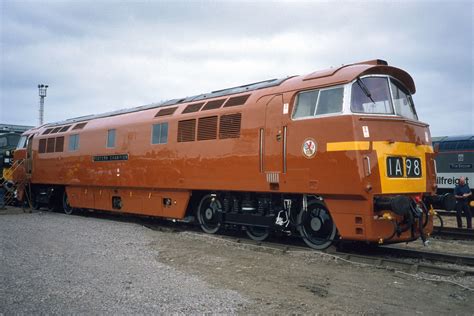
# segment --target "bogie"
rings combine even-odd
[[[307,244],[314,249],[323,249],[329,247],[335,238],[336,229],[328,210],[324,206],[320,200],[302,195],[266,194],[243,192],[217,192],[205,195],[201,200],[197,209],[197,218],[202,230],[208,233],[215,233],[224,227],[239,227],[244,230],[249,238],[258,241],[262,241],[269,237],[271,232],[281,232],[287,235],[292,234],[301,235]],[[306,211],[302,210],[304,202],[308,205]]]

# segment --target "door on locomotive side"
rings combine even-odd
[[[284,147],[286,144],[286,128],[283,124],[282,116],[283,110],[283,96],[280,94],[272,97],[266,104],[265,117],[264,140],[263,149],[263,172],[267,174],[267,181],[271,183],[278,183],[278,175],[284,172]]]
[[[26,160],[26,174],[29,176],[31,176],[33,169],[33,150],[32,150],[34,134],[33,134],[28,137],[27,141]]]

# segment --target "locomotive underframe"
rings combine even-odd
[[[329,205],[335,201],[314,195],[259,192],[207,191],[178,191],[142,190],[142,191],[111,188],[70,187],[34,184],[30,186],[32,207],[37,208],[43,206],[70,214],[75,209],[95,209],[125,213],[162,217],[188,221],[192,218],[208,233],[215,233],[221,229],[230,226],[244,229],[249,237],[255,240],[262,240],[275,232],[290,235],[300,235],[309,246],[316,249],[324,249],[334,242],[345,239],[337,230],[337,219],[347,215],[331,213]],[[371,208],[371,216],[355,216],[355,230],[361,232],[360,240],[372,243],[388,243],[414,240],[420,237],[425,238],[425,230],[430,230],[428,218],[432,215],[426,207],[417,207],[415,202],[414,207],[402,212],[391,204],[396,199],[403,199],[406,205],[414,202],[410,196],[384,196],[385,204],[376,199]],[[128,206],[132,200],[136,206],[137,199],[149,200],[148,206],[142,203],[143,209],[132,209]],[[367,240],[365,233],[379,237]],[[176,208],[182,209],[180,216],[176,216]],[[368,206],[373,202],[366,201]]]

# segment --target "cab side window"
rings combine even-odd
[[[319,93],[319,90],[315,90],[307,92],[302,92],[298,94],[296,104],[296,108],[293,115],[293,118],[299,118],[313,116],[315,111],[317,101]]]
[[[316,115],[319,115],[333,113],[342,112],[343,98],[343,89],[341,86],[340,88],[324,90],[320,92],[320,94],[316,111]]]
[[[297,118],[314,117],[314,116],[342,112],[344,88],[341,87],[327,89],[315,90],[301,92],[297,95],[295,109],[293,113],[293,119]]]

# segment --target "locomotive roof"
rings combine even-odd
[[[129,113],[179,104],[182,104],[224,96],[257,90],[277,86],[281,84],[284,81],[295,76],[289,77],[278,79],[272,79],[234,87],[213,91],[208,93],[177,99],[173,99],[158,103],[154,103],[137,107],[113,111],[100,114],[82,116],[69,119],[44,125],[49,127],[54,126],[79,122],[100,118],[114,116]]]
[[[467,141],[474,140],[474,135],[458,135],[454,136],[446,136],[434,137],[432,138],[432,142],[447,142],[454,141]]]
[[[314,80],[319,82],[314,86],[324,86],[348,83],[360,76],[374,74],[387,74],[396,77],[401,80],[412,94],[416,92],[413,80],[408,73],[400,69],[389,66],[386,61],[377,59],[352,64],[344,65],[340,67],[317,71],[305,76],[289,76],[285,78],[277,79],[271,79],[244,85],[223,89],[188,97],[170,100],[159,103],[153,103],[132,108],[124,109],[98,114],[89,115],[72,118],[66,120],[46,124],[37,128],[50,127],[87,121],[95,119],[114,116],[158,108],[204,100],[225,96],[280,86],[290,79],[296,78],[299,85]]]

